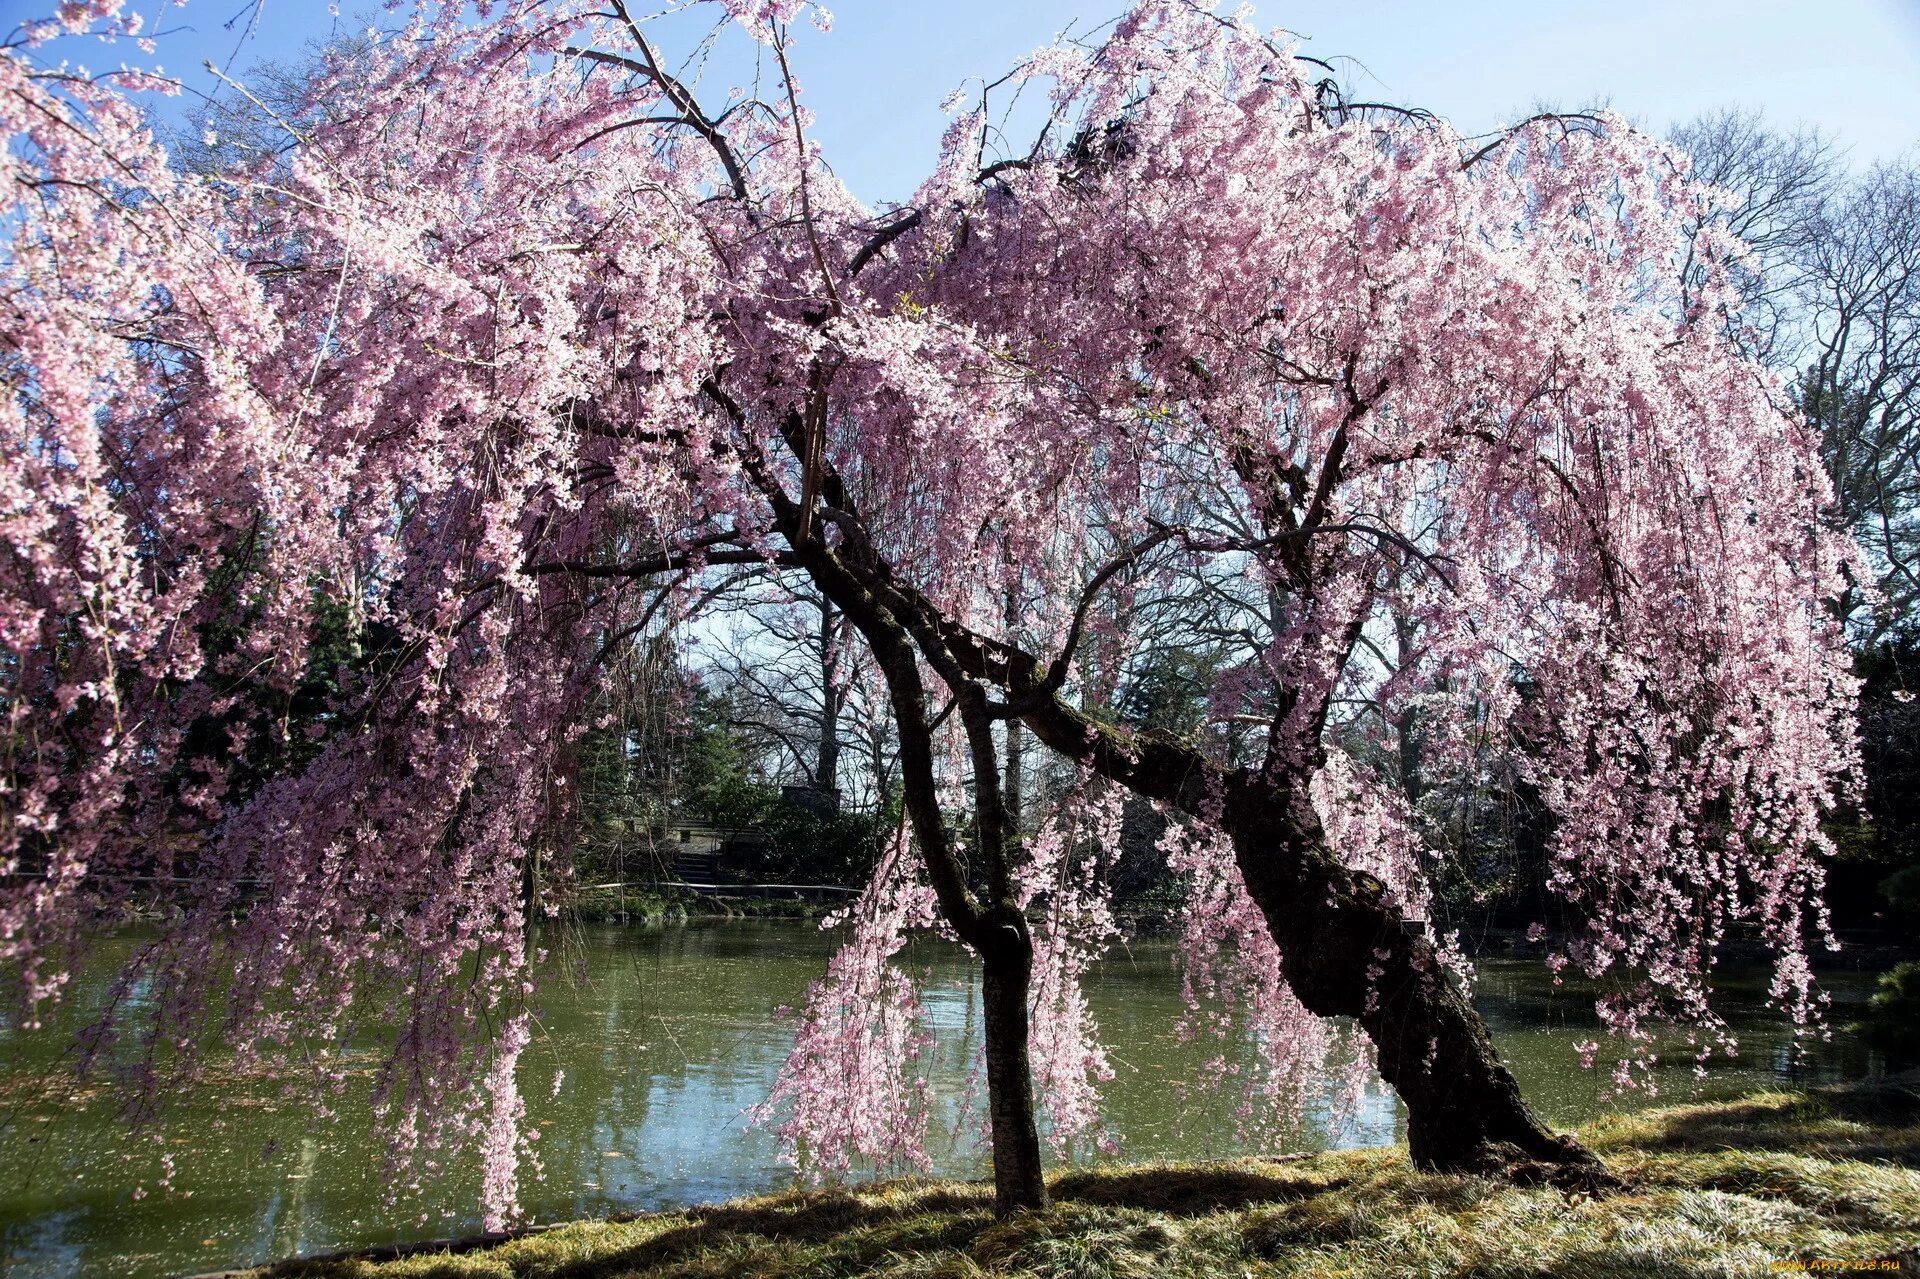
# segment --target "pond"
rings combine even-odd
[[[572,931],[563,950],[579,980],[555,979],[542,988],[535,1041],[522,1058],[520,1080],[545,1173],[523,1185],[522,1204],[534,1220],[553,1221],[719,1200],[792,1184],[770,1134],[748,1127],[741,1112],[762,1099],[787,1049],[790,1024],[781,1014],[822,971],[833,940],[807,922],[717,921],[655,928],[604,926]],[[37,1042],[0,1029],[0,1274],[165,1276],[351,1246],[477,1231],[474,1170],[455,1167],[419,1198],[383,1204],[379,1148],[352,1104],[337,1122],[314,1122],[304,1104],[267,1081],[238,1081],[172,1108],[163,1141],[178,1170],[169,1189],[156,1186],[158,1149],[124,1137],[111,1096],[75,1088]],[[1217,1048],[1183,1040],[1175,1031],[1182,1010],[1171,944],[1150,938],[1120,950],[1095,972],[1088,991],[1116,1067],[1104,1107],[1126,1158],[1203,1158],[1236,1152],[1231,1104],[1183,1089]],[[1552,1122],[1574,1123],[1604,1107],[1605,1071],[1581,1071],[1571,1044],[1592,1034],[1591,1001],[1567,989],[1554,991],[1538,964],[1496,959],[1481,962],[1477,1000],[1530,1099]],[[1785,1028],[1762,1016],[1760,974],[1724,989],[1743,1050],[1699,1084],[1679,1059],[1661,1075],[1662,1101],[1792,1079],[1807,1081],[1859,1076],[1871,1067],[1863,1048],[1838,1036],[1796,1068]],[[907,958],[930,975],[926,1001],[938,1032],[936,1071],[949,1097],[964,1093],[978,1031],[977,983],[959,951],[922,943]],[[1335,1132],[1310,1121],[1301,1145],[1390,1143],[1405,1124],[1393,1099],[1376,1089],[1354,1120]],[[1827,974],[1837,1023],[1849,1019],[1872,985],[1868,976]],[[980,1176],[981,1153],[969,1138],[938,1143],[940,1173]]]

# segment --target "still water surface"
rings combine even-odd
[[[723,1199],[791,1184],[770,1135],[747,1126],[741,1112],[762,1099],[787,1049],[790,1024],[781,1014],[822,971],[833,940],[808,923],[731,920],[660,928],[595,927],[571,934],[563,967],[579,976],[548,981],[539,997],[540,1021],[519,1073],[545,1175],[523,1185],[522,1203],[534,1220],[554,1221]],[[383,1206],[378,1153],[360,1109],[348,1102],[338,1122],[314,1122],[305,1104],[268,1081],[239,1081],[173,1108],[164,1141],[177,1166],[171,1189],[157,1189],[158,1149],[125,1139],[110,1096],[74,1090],[36,1045],[0,1026],[0,1273],[13,1276],[181,1274],[342,1247],[474,1232],[476,1179],[470,1166],[452,1169],[422,1197]],[[1180,1039],[1178,980],[1168,943],[1148,939],[1121,951],[1098,969],[1088,991],[1118,1073],[1104,1095],[1123,1158],[1198,1158],[1235,1153],[1231,1106],[1182,1089],[1216,1048]],[[1481,962],[1478,1002],[1530,1099],[1553,1122],[1575,1123],[1603,1107],[1604,1073],[1580,1070],[1570,1045],[1593,1031],[1588,999],[1550,987],[1538,965],[1493,959]],[[1679,1063],[1663,1075],[1661,1101],[1778,1081],[1855,1077],[1871,1066],[1862,1050],[1841,1037],[1796,1071],[1784,1028],[1760,1015],[1758,985],[1734,984],[1725,1006],[1742,1037],[1741,1057],[1716,1066],[1704,1087]],[[906,957],[931,977],[926,997],[938,1038],[935,1071],[954,1125],[978,1035],[977,983],[959,951],[924,943]],[[1301,1146],[1387,1144],[1405,1124],[1390,1095],[1375,1091],[1356,1120],[1337,1131],[1311,1120]],[[941,1173],[980,1176],[981,1154],[969,1137],[937,1143]],[[1841,972],[1826,979],[1842,1023],[1865,995],[1870,980]]]

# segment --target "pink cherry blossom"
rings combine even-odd
[[[798,92],[713,114],[664,65],[625,5],[417,3],[394,33],[330,56],[271,151],[212,175],[182,171],[142,123],[139,73],[92,81],[33,62],[41,43],[0,50],[5,426],[1,484],[0,981],[33,1025],[105,926],[148,904],[165,918],[84,1040],[87,1061],[121,1065],[145,1113],[215,1045],[336,1087],[347,1048],[388,1027],[374,1100],[400,1176],[454,1143],[482,1149],[487,1221],[507,1221],[520,1164],[531,937],[566,874],[570,760],[611,646],[685,622],[714,566],[811,554],[910,605],[914,658],[969,698],[1034,652],[1051,696],[1110,706],[1138,643],[1127,619],[1185,573],[1242,592],[1252,640],[1212,681],[1165,854],[1190,885],[1181,920],[1191,1027],[1240,1038],[1261,1064],[1230,1081],[1250,1132],[1275,1133],[1302,1103],[1350,1110],[1366,1080],[1367,1043],[1306,1010],[1221,814],[1228,787],[1264,786],[1401,920],[1426,918],[1426,849],[1420,817],[1388,784],[1378,724],[1418,713],[1433,783],[1527,783],[1551,812],[1551,883],[1573,927],[1549,965],[1599,978],[1623,1084],[1649,1077],[1653,1020],[1687,1022],[1703,1054],[1725,1039],[1710,993],[1723,943],[1750,928],[1777,957],[1772,997],[1802,1026],[1819,1015],[1806,947],[1825,943],[1821,816],[1850,783],[1853,683],[1826,600],[1851,572],[1813,439],[1780,386],[1742,354],[1731,243],[1674,155],[1612,116],[1539,118],[1477,140],[1434,118],[1331,103],[1282,36],[1180,0],[1141,0],[1097,48],[1044,51],[1015,78],[1049,81],[1047,129],[1001,157],[983,105],[959,115],[910,205],[874,212],[840,186],[810,140]],[[811,1172],[926,1163],[925,1022],[899,946],[939,915],[904,835],[848,919],[849,939],[809,998],[785,1074],[761,1113]],[[1115,839],[1121,778],[1082,776],[1015,841],[1033,948],[1031,1051],[1057,1151],[1104,1145],[1097,1090],[1108,1068],[1080,983],[1116,933],[1096,872]],[[1403,973],[1377,948],[1368,985],[1459,981],[1464,965],[1444,942]],[[797,3],[724,4],[784,64]],[[966,748],[949,720],[934,770],[949,814],[968,808]],[[33,29],[135,33],[114,0],[95,0]],[[1093,723],[1109,775],[1143,742]]]

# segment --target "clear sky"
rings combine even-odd
[[[1326,59],[1348,58],[1352,86],[1365,96],[1433,109],[1469,132],[1486,131],[1543,103],[1568,109],[1603,102],[1653,130],[1728,104],[1761,108],[1776,125],[1813,124],[1829,134],[1859,166],[1900,155],[1920,144],[1920,0],[1393,0],[1259,0],[1256,21],[1285,26],[1303,38],[1304,51]],[[1082,31],[1117,16],[1125,0],[830,0],[836,21],[831,35],[804,29],[794,59],[827,159],[857,194],[869,202],[904,198],[926,170],[945,121],[938,103],[971,77],[993,76],[1070,24]],[[236,73],[259,60],[285,58],[333,25],[325,0],[260,0],[256,16],[250,0],[192,0],[181,10],[169,0],[132,0],[165,34],[152,61],[134,51],[76,47],[67,54],[95,69],[121,59],[162,66],[204,90],[213,86],[199,63],[235,59]],[[662,24],[662,49],[685,48],[709,19]],[[0,25],[50,9],[52,0],[0,0]],[[747,62],[730,60],[710,74],[750,75]],[[345,0],[348,15],[375,6]]]

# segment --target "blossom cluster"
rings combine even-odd
[[[1539,118],[1480,140],[1427,116],[1332,107],[1285,37],[1185,0],[1140,0],[1097,47],[1046,51],[1016,77],[1053,82],[1037,144],[993,160],[987,101],[957,117],[912,207],[871,211],[833,179],[792,99],[706,115],[614,6],[418,1],[392,30],[326,55],[301,101],[269,112],[275,145],[190,174],[151,137],[128,85],[41,68],[30,45],[0,49],[0,294],[6,301],[0,465],[0,975],[23,1023],[34,1023],[104,924],[143,902],[167,912],[85,1044],[156,1097],[219,1040],[339,1086],[347,1051],[390,1024],[375,1100],[398,1161],[420,1168],[451,1142],[483,1148],[489,1220],[504,1220],[525,1146],[517,1084],[538,919],[566,862],[567,761],[610,647],[692,606],[711,558],[771,556],[804,541],[880,566],[952,625],[1064,660],[1066,694],[1110,705],[1132,652],[1131,612],[1183,573],[1245,600],[1247,650],[1210,677],[1201,741],[1216,763],[1307,793],[1335,853],[1413,918],[1427,906],[1418,821],[1389,791],[1376,725],[1419,722],[1429,782],[1522,778],[1551,811],[1551,882],[1577,926],[1559,961],[1614,983],[1600,1010],[1630,1046],[1672,1016],[1719,1043],[1710,977],[1733,930],[1754,928],[1777,955],[1774,997],[1799,1020],[1817,1013],[1805,949],[1823,936],[1820,819],[1852,767],[1851,680],[1825,598],[1843,585],[1850,555],[1819,518],[1828,494],[1813,436],[1738,343],[1737,245],[1716,229],[1682,159],[1612,116]],[[899,948],[935,914],[905,844],[881,866],[808,1010],[769,1110],[809,1168],[925,1161],[924,1024]],[[1246,1120],[1270,1129],[1286,1107],[1354,1105],[1366,1047],[1306,1013],[1223,839],[1199,818],[1165,848],[1193,892],[1182,917],[1193,1018],[1258,1044],[1263,1065],[1239,1078]],[[1032,1050],[1058,1150],[1104,1141],[1094,1099],[1107,1067],[1080,983],[1115,932],[1099,868],[1117,838],[1117,794],[1081,784],[1035,829],[1020,876],[1036,939]],[[117,0],[61,5],[62,29],[130,34]],[[772,41],[803,5],[726,0],[727,14]],[[1089,619],[1089,563],[1140,569],[1110,577]]]

